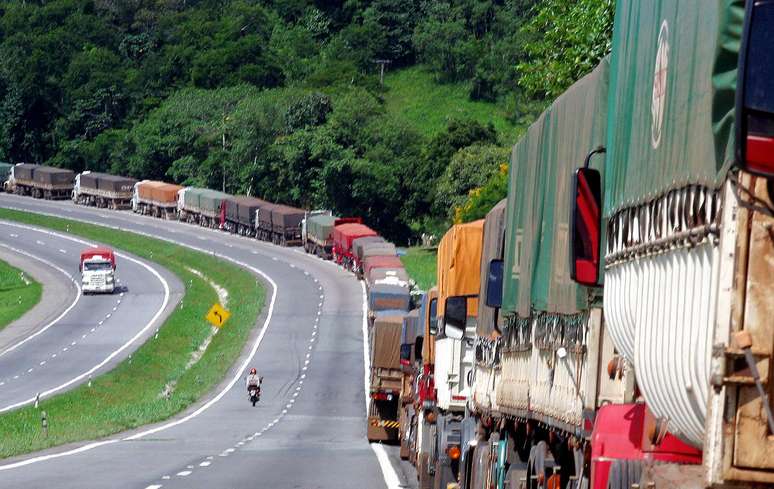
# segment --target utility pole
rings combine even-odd
[[[385,66],[390,64],[392,62],[389,60],[376,60],[373,62],[379,65],[380,65],[380,86],[383,86],[384,74],[385,70]]]

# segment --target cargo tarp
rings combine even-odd
[[[34,169],[33,180],[37,183],[48,185],[65,185],[72,184],[74,179],[74,172],[71,170],[45,166],[40,166]]]
[[[344,250],[351,251],[353,239],[354,240],[361,237],[370,236],[377,236],[377,233],[368,227],[362,224],[352,223],[346,223],[335,226],[333,233],[334,244]]]
[[[315,241],[320,244],[323,244],[330,239],[334,228],[334,224],[336,217],[329,215],[316,215],[306,218],[306,227],[308,235]]]
[[[305,218],[305,210],[283,205],[279,205],[271,210],[271,220],[274,231],[279,232],[300,228],[302,220]]]
[[[250,227],[254,227],[256,212],[261,206],[265,204],[264,200],[243,196],[230,196],[226,201],[226,220],[238,223]]]
[[[202,191],[199,195],[198,209],[202,213],[210,217],[214,217],[220,214],[221,205],[224,200],[230,198],[231,196],[225,193],[208,189],[202,189]]]
[[[388,284],[376,284],[368,288],[369,305],[371,311],[397,310],[404,311],[408,311],[410,304],[410,295],[409,288],[405,286]]]
[[[26,180],[31,181],[33,178],[33,173],[36,168],[39,168],[39,165],[25,163],[14,165],[14,177],[19,180]]]
[[[365,259],[372,256],[397,256],[397,251],[395,245],[391,243],[385,241],[378,243],[369,243],[363,246],[362,251],[361,259]]]
[[[408,286],[409,278],[408,274],[404,268],[400,267],[396,268],[372,268],[366,275],[366,280],[369,285],[374,285],[380,283],[385,283],[397,285],[403,285]]]
[[[481,262],[480,282],[481,298],[486,299],[485,293],[487,286],[487,281],[489,265],[492,260],[498,260],[503,258],[503,252],[507,199],[503,199],[488,212],[485,219],[483,243]],[[495,310],[487,305],[484,299],[479,305],[477,327],[477,336],[488,337],[494,330]],[[503,315],[498,315],[499,320]]]
[[[272,215],[274,210],[280,206],[279,204],[275,204],[270,202],[261,200],[259,205],[257,209],[257,218],[255,225],[261,229],[268,231],[272,231]]]
[[[437,299],[438,293],[437,287],[433,287],[424,296],[421,304],[420,313],[425,339],[423,343],[422,356],[424,366],[425,365],[434,365],[435,343],[435,336],[430,334],[430,322],[433,320],[430,315],[431,309],[431,304],[432,300]]]
[[[524,137],[514,146],[509,178],[509,198],[506,222],[506,248],[504,272],[503,314],[515,313],[524,318],[529,317],[533,311],[570,314],[586,307],[586,290],[570,280],[569,260],[570,230],[569,220],[572,198],[572,181],[575,170],[582,165],[587,154],[604,143],[606,122],[609,63],[604,59],[600,65],[558,97],[528,130]],[[593,166],[601,168],[601,161],[595,161]]]
[[[373,243],[378,243],[385,242],[384,238],[380,236],[367,236],[355,239],[352,243],[352,254],[360,259],[364,258],[363,257],[363,248],[367,245]]]
[[[400,341],[403,319],[403,314],[396,311],[389,315],[380,315],[376,317],[370,331],[371,361],[372,368],[400,369]]]
[[[478,300],[480,281],[480,266],[483,237],[484,219],[468,223],[454,225],[444,236],[439,244],[437,259],[437,274],[439,299],[438,304],[438,316],[443,317],[445,310],[445,302],[447,298],[455,296],[476,296],[468,300],[467,313],[469,317],[476,317],[478,313]]]
[[[118,176],[97,172],[85,172],[80,174],[80,185],[82,189],[89,189],[100,190],[119,193],[132,193],[136,180],[131,178]]]
[[[421,330],[419,328],[419,309],[415,309],[411,311],[404,317],[401,335],[401,345],[410,344],[414,344],[416,340],[417,336],[422,336]]]
[[[605,183],[605,215],[610,216],[620,209],[651,200],[671,189],[691,184],[719,187],[733,158],[733,128],[737,61],[745,2],[741,0],[668,1],[617,0],[616,7],[609,95],[610,104]]]
[[[363,270],[365,275],[368,275],[371,270],[377,268],[392,268],[394,269],[403,267],[401,260],[396,256],[371,256],[364,259]]]

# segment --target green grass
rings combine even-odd
[[[20,317],[34,306],[40,301],[42,293],[42,286],[31,278],[25,275],[23,271],[13,267],[0,260],[0,330]]]
[[[403,264],[410,277],[416,281],[418,286],[423,290],[427,290],[436,284],[436,270],[437,266],[436,257],[437,253],[435,248],[427,249],[429,248],[412,247],[407,249],[406,254],[400,257]]]
[[[0,209],[0,218],[7,219],[67,232],[110,245],[158,263],[177,275],[185,285],[185,296],[161,328],[157,338],[152,337],[129,358],[109,372],[95,378],[91,387],[83,385],[71,391],[42,401],[39,409],[27,407],[0,416],[0,458],[26,453],[65,443],[98,438],[168,418],[184,409],[209,391],[222,379],[241,351],[264,304],[265,292],[254,276],[238,267],[217,258],[162,241],[108,228],[57,218],[4,209]],[[186,370],[191,354],[210,333],[211,327],[204,319],[207,309],[219,299],[210,284],[190,271],[186,267],[196,268],[229,292],[231,317],[214,338],[199,361]],[[50,426],[47,439],[41,432],[41,411],[47,411]],[[169,382],[175,382],[176,386],[169,397],[159,396]]]
[[[387,89],[384,95],[385,102],[388,112],[403,117],[426,136],[430,136],[444,129],[449,119],[472,119],[484,123],[492,123],[504,141],[514,140],[518,129],[507,120],[503,109],[494,103],[469,100],[469,85],[461,83],[440,84],[435,82],[432,75],[420,66],[414,66],[385,74],[385,85]]]

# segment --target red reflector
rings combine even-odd
[[[770,175],[774,175],[774,137],[769,137],[752,135],[748,135],[746,149],[746,165],[753,171]]]
[[[378,401],[390,401],[394,398],[393,394],[381,392],[375,392],[371,393],[371,398]]]
[[[405,359],[401,359],[400,362],[401,365],[404,366],[410,366],[410,361]]]
[[[466,396],[453,395],[452,398],[452,400],[459,401],[464,401],[467,399]]]

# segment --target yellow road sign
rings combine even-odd
[[[211,307],[206,316],[206,319],[212,324],[217,327],[221,327],[228,319],[230,316],[230,312],[224,309],[221,305],[216,303]]]

